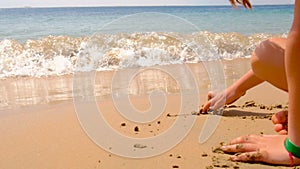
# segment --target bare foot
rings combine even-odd
[[[282,135],[286,135],[288,134],[287,130],[288,118],[288,112],[287,110],[283,110],[283,111],[278,112],[273,115],[272,117],[272,121],[274,124],[274,130],[280,134]]]

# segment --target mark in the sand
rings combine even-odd
[[[195,111],[193,111],[189,114],[183,114],[177,115],[179,114],[173,114],[169,113],[165,116],[170,117],[177,117],[181,116],[185,117],[190,116],[200,116],[202,114],[206,114],[208,113],[204,113],[202,109],[201,108],[199,112]]]
[[[230,167],[226,165],[222,166],[224,165],[209,165],[211,166],[206,166],[206,169],[213,169],[214,167],[219,168],[228,168]],[[236,165],[231,168],[235,169],[239,169],[240,167]]]
[[[135,132],[139,132],[140,131],[137,125],[134,129]]]
[[[139,143],[133,145],[135,146],[132,147],[142,149],[147,148],[147,145],[137,144]]]
[[[224,152],[221,148],[221,146],[224,146],[226,144],[224,142],[220,142],[219,145],[221,145],[215,148],[216,147],[212,147],[212,152],[222,154],[224,154]]]
[[[179,166],[177,165],[173,165],[172,168],[179,168]]]
[[[193,111],[193,112],[191,112],[191,115],[196,115],[196,116],[200,116],[203,111],[203,109],[200,109],[200,111],[199,112]],[[202,111],[201,111],[202,110]]]
[[[182,155],[175,155],[177,159],[179,159],[183,158]],[[173,154],[169,154],[169,157],[173,157],[174,155]]]
[[[246,108],[257,107],[261,109],[263,109],[270,110],[270,111],[274,109],[287,109],[288,107],[286,104],[285,106],[282,104],[277,104],[268,106],[263,104],[257,104],[255,101],[251,100],[252,101],[247,101],[242,105],[241,106],[235,105],[227,105],[224,107],[225,109],[230,108],[242,108],[242,109]]]
[[[124,123],[121,123],[121,127],[122,125],[123,127],[126,126],[126,123],[122,122]]]
[[[242,107],[257,107],[256,103],[252,100],[250,101],[246,101]]]
[[[262,109],[266,109],[266,106],[264,105],[259,105],[259,108]]]
[[[224,154],[224,151],[219,147],[216,147],[215,149],[214,147],[212,151],[213,153]]]
[[[194,114],[192,111],[190,114],[179,114],[181,115],[175,114],[171,114],[169,113],[165,116],[170,117],[178,117],[182,116],[185,117],[194,115],[198,115],[198,113]],[[199,113],[199,115],[200,115],[200,114]]]
[[[230,105],[225,108],[238,108],[240,106],[234,105]]]
[[[204,157],[208,157],[208,154],[204,152],[203,152],[201,156]]]
[[[214,169],[214,167],[219,168],[239,168],[238,163],[230,161],[228,158],[221,156],[218,157],[214,156],[212,158],[212,165],[211,165]]]
[[[254,121],[256,119],[266,119],[271,120],[272,119],[272,115],[274,114],[268,114],[266,115],[249,115],[250,117],[245,116],[241,116],[242,119],[249,119],[249,118]]]

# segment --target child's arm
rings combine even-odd
[[[252,70],[250,70],[237,81],[224,91],[222,91],[218,93],[214,92],[210,92],[208,95],[208,101],[204,104],[203,109],[204,112],[207,112],[209,109],[216,110],[220,108],[226,104],[231,104],[245,94],[247,90],[263,82],[263,80],[262,80],[255,75]]]

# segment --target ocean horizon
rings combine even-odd
[[[228,7],[233,7],[229,4],[216,4],[212,5],[206,4],[200,5],[202,4],[169,4],[163,5],[159,4],[155,5],[156,4],[150,5],[137,5],[131,4],[129,5],[106,5],[88,6],[90,5],[85,6],[79,5],[81,6],[26,6],[4,7],[0,7],[0,9],[10,9],[29,8],[90,8],[109,7],[192,7],[190,6],[197,7],[217,7],[221,6]],[[252,5],[254,8],[258,6],[293,6],[293,4],[287,3],[285,4],[254,4]],[[240,8],[243,8],[241,5]]]

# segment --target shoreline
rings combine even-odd
[[[160,66],[154,66],[135,69],[124,69],[119,71],[120,72],[126,75],[132,71],[137,70],[139,73],[134,77],[130,83],[130,95],[136,96],[149,94],[152,90],[157,89],[167,93],[176,93],[180,92],[180,88],[175,80],[185,81],[184,77],[180,79],[175,79],[167,72],[172,70],[185,71],[185,69],[191,72],[200,93],[206,94],[211,86],[210,85],[210,76],[215,72],[208,73],[208,71],[213,71],[214,67],[223,66],[223,71],[216,73],[223,73],[225,77],[220,77],[225,80],[221,82],[227,87],[250,69],[249,58],[237,58],[239,59],[227,60],[223,60],[222,62],[214,61],[199,63],[180,64]],[[4,95],[0,95],[0,110],[11,109],[33,105],[46,104],[51,104],[52,102],[72,100],[73,94],[73,90],[74,74],[35,77],[31,77],[27,76],[23,77],[9,77],[4,79],[0,79],[1,84],[0,91]],[[94,84],[96,98],[101,100],[109,97],[114,92],[111,85],[114,81],[114,77],[118,71],[115,70],[109,71],[97,71],[96,74]],[[128,82],[120,81],[120,84],[116,87],[123,91],[129,86]],[[82,83],[86,80],[83,76]],[[182,74],[183,77],[187,75]]]

